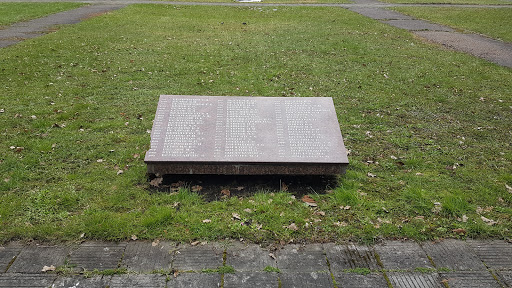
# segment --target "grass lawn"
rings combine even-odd
[[[512,5],[512,2],[507,0],[380,0],[383,2],[393,3],[410,4],[466,4],[487,5]]]
[[[86,5],[82,3],[64,3],[66,2],[58,3],[14,3],[6,2],[4,3],[0,3],[0,27],[10,25],[17,22],[25,21],[45,16],[50,14],[64,11],[80,7]]]
[[[398,7],[393,9],[405,14],[443,24],[463,31],[474,32],[486,35],[493,38],[500,39],[504,41],[512,42],[512,17],[512,8],[465,8],[443,7]]]
[[[283,7],[257,8],[144,5],[131,5],[124,9],[63,28],[57,32],[3,49],[0,58],[0,241],[15,239],[72,240],[80,238],[118,240],[136,235],[139,239],[168,239],[177,241],[210,240],[241,237],[258,242],[281,240],[309,241],[358,240],[369,242],[382,238],[406,237],[419,240],[446,237],[489,237],[506,238],[511,236],[512,200],[512,71],[462,53],[444,50],[438,46],[423,43],[410,34],[343,9],[331,8]],[[302,202],[300,194],[268,190],[246,195],[231,187],[231,196],[223,199],[219,188],[217,200],[209,201],[185,184],[182,188],[159,191],[150,188],[143,159],[149,145],[152,122],[160,94],[316,97],[333,96],[346,146],[350,151],[350,167],[334,187],[306,192],[319,204],[315,209]]]

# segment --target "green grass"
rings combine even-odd
[[[444,7],[396,7],[394,10],[414,17],[432,21],[446,25],[465,32],[473,32],[483,34],[493,38],[500,39],[504,41],[512,42],[512,22],[509,20],[512,19],[512,8],[466,8]]]
[[[382,0],[380,1],[389,3],[412,4],[452,4],[456,5],[460,4],[481,5],[511,5],[512,3],[507,0]]]
[[[80,7],[86,5],[82,3],[67,3],[63,2],[59,3],[26,3],[22,2],[16,3],[5,2],[0,4],[0,29],[4,26],[10,25],[17,22],[25,21],[49,15],[50,14],[64,11],[69,10]]]
[[[140,239],[167,239],[175,241],[208,241],[230,238],[259,242],[282,240],[309,241],[357,240],[371,242],[384,237],[404,237],[420,240],[448,237],[489,237],[506,238],[511,236],[512,196],[505,186],[512,186],[511,118],[512,71],[462,53],[445,50],[438,46],[424,43],[408,33],[343,9],[295,7],[258,8],[133,5],[124,9],[63,28],[54,33],[2,49],[0,56],[0,189],[0,242],[13,239],[64,240],[90,239],[123,240],[135,235]],[[235,193],[229,198],[208,202],[199,194],[182,187],[178,192],[152,190],[147,182],[144,154],[149,148],[149,133],[160,94],[266,96],[333,96],[346,146],[350,151],[350,166],[333,191],[303,191],[316,200],[318,208],[311,208],[300,201],[300,196],[281,191],[264,191],[240,197]],[[494,227],[483,223],[482,216],[499,222]],[[232,213],[238,213],[242,220],[233,219]],[[294,222],[298,230],[287,228]]]

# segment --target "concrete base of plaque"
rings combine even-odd
[[[332,99],[328,97],[258,97],[161,95],[159,101],[151,135],[151,146],[145,157],[149,174],[163,175],[170,174],[212,174],[235,175],[320,175],[343,174],[348,164],[347,156]]]

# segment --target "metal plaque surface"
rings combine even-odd
[[[159,101],[151,134],[151,146],[145,157],[145,161],[148,165],[148,173],[159,174],[337,174],[343,173],[348,161],[332,99],[328,97],[250,97],[161,95]]]

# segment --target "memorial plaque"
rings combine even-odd
[[[345,171],[348,161],[332,99],[328,97],[246,97],[224,96],[191,96],[161,95],[159,101],[151,134],[151,146],[145,157],[149,174],[206,174],[251,175],[288,174],[297,175],[318,175],[341,174]]]

